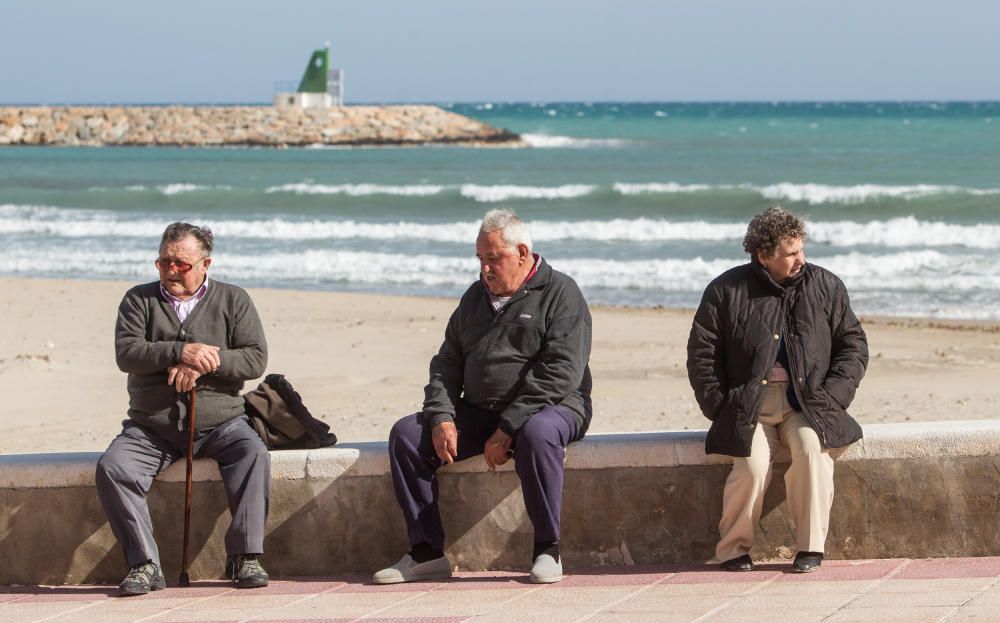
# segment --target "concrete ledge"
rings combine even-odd
[[[989,421],[872,425],[865,428],[865,439],[838,454],[836,483],[837,493],[827,551],[829,558],[867,558],[1000,555],[1000,537],[994,527],[1000,507],[1000,423]],[[563,522],[563,553],[567,566],[657,564],[708,560],[713,554],[728,458],[703,454],[704,431],[591,435],[568,451]],[[265,563],[274,576],[367,573],[396,560],[407,548],[404,527],[392,493],[385,442],[365,442],[321,450],[272,452],[273,491]],[[121,554],[103,516],[94,489],[94,470],[99,453],[0,455],[0,567],[0,584],[118,581],[124,570]],[[451,559],[465,570],[525,568],[531,551],[531,527],[525,515],[516,476],[509,465],[492,474],[478,457],[443,469],[440,490]],[[223,538],[229,517],[217,469],[213,461],[197,461],[192,536],[192,578],[218,577],[222,572]],[[150,494],[150,506],[167,577],[175,576],[180,562],[184,468],[182,460],[162,473]],[[788,458],[779,456],[757,537],[755,557],[774,558],[795,554],[793,533],[784,500],[783,474]]]

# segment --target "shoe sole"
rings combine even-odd
[[[268,586],[269,582],[268,580],[255,580],[251,581],[244,581],[235,583],[235,587],[241,589],[247,589],[260,588]]]
[[[452,574],[450,572],[446,574],[442,573],[438,574],[423,575],[418,577],[404,578],[406,577],[377,578],[373,577],[373,584],[381,585],[385,585],[407,583],[426,581],[442,580],[451,578]]]
[[[803,569],[793,568],[793,573],[798,573],[802,574],[807,573],[811,573],[819,570],[820,569],[819,565],[811,568]]]
[[[529,581],[534,584],[550,584],[559,582],[563,580],[565,576],[561,574],[560,576],[544,577],[540,577],[530,576]]]
[[[130,592],[119,589],[119,597],[132,597],[145,595],[150,592],[162,590],[166,588],[165,582],[162,584],[155,584],[150,586],[149,589],[141,592]]]

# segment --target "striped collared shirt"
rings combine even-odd
[[[168,292],[161,282],[160,287],[160,291],[164,298],[171,306],[177,315],[180,322],[183,323],[197,304],[202,300],[207,292],[208,286],[207,277],[201,286],[192,296],[185,300],[179,299]]]
[[[512,297],[508,296],[501,297],[493,294],[486,283],[485,277],[483,280],[483,285],[486,290],[495,313],[499,313]],[[528,275],[518,289],[530,280],[536,273],[543,260],[539,254],[533,254],[534,258],[534,263],[532,268]]]

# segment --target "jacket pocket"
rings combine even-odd
[[[538,327],[528,324],[510,323],[498,325],[496,329],[496,338],[492,343],[493,354],[498,355],[504,358],[510,357],[516,359],[527,359],[534,358],[542,348],[544,335]]]

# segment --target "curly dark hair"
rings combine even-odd
[[[805,223],[802,219],[779,207],[771,207],[755,216],[749,224],[743,243],[744,250],[754,258],[759,253],[763,253],[765,257],[772,257],[783,240],[805,239],[806,235]]]
[[[198,242],[202,250],[203,257],[210,257],[214,246],[214,236],[210,228],[197,226],[182,222],[176,222],[167,226],[161,238],[160,248],[162,249],[163,245],[169,242],[178,242],[189,236],[194,237]]]

